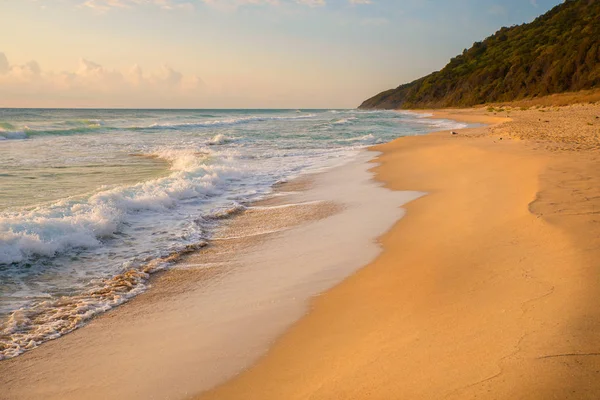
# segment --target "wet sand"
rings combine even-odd
[[[180,261],[175,268],[154,278],[151,289],[122,306],[103,314],[84,327],[14,358],[0,362],[0,399],[183,399],[225,382],[253,364],[286,329],[306,313],[310,299],[329,289],[375,258],[382,251],[375,239],[388,230],[405,212],[399,206],[418,197],[420,193],[390,191],[373,181],[368,162],[375,154],[365,151],[352,162],[324,173],[302,178],[278,187],[274,197],[251,206],[231,219],[227,219],[208,247]]]
[[[577,105],[560,108],[489,110],[485,109],[435,111],[436,117],[491,123],[489,127],[405,138],[375,148],[383,153],[375,170],[377,178],[394,190],[419,190],[430,194],[408,204],[406,216],[380,239],[385,250],[376,260],[313,302],[312,311],[276,342],[267,355],[235,379],[196,398],[200,399],[474,399],[597,399],[600,395],[600,206],[599,105]]]
[[[176,269],[155,278],[152,289],[78,330],[16,358],[0,363],[0,399],[164,399],[168,398],[231,399],[499,399],[598,398],[600,386],[600,324],[598,292],[600,288],[600,178],[598,142],[600,107],[588,105],[526,110],[504,108],[499,112],[484,109],[435,111],[437,117],[493,124],[489,127],[403,138],[374,149],[383,153],[372,164],[376,178],[395,192],[382,189],[373,181],[364,160],[347,168],[279,188],[283,194],[258,205],[227,223],[214,245],[190,258]]]

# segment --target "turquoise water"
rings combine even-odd
[[[456,122],[423,118],[415,114],[386,111],[329,110],[63,110],[3,109],[0,113],[0,359],[14,356],[45,341],[71,331],[99,313],[118,305],[146,289],[145,282],[152,272],[171,267],[178,254],[208,243],[214,230],[223,218],[270,193],[274,184],[307,173],[323,170],[349,161],[365,147],[402,136],[423,134],[435,130],[459,128]]]

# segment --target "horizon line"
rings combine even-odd
[[[200,110],[221,110],[225,111],[238,110],[252,111],[259,110],[278,110],[282,111],[293,110],[349,110],[358,109],[358,107],[348,108],[338,108],[334,107],[318,108],[243,108],[166,108],[162,108],[142,107],[138,108],[124,107],[123,108],[117,107],[0,107],[0,110],[154,110],[159,111],[161,110],[166,111],[185,110],[189,111]]]

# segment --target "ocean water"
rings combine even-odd
[[[0,360],[12,357],[75,329],[96,315],[117,306],[145,290],[148,278],[153,272],[175,267],[180,255],[205,247],[222,220],[242,210],[253,201],[269,196],[274,184],[308,173],[324,170],[351,161],[363,148],[402,136],[423,134],[440,129],[456,129],[465,126],[452,121],[429,119],[417,114],[388,111],[328,110],[62,110],[0,109]]]

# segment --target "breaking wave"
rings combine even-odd
[[[169,176],[129,186],[123,186],[101,191],[86,198],[67,199],[31,210],[0,213],[0,264],[17,269],[24,265],[33,265],[41,259],[49,259],[87,249],[99,248],[116,236],[128,236],[130,228],[148,216],[173,213],[179,206],[195,201],[200,201],[225,192],[228,179],[239,179],[243,173],[234,167],[211,160],[211,154],[187,150],[160,149],[148,155],[170,161],[172,172]],[[0,326],[0,360],[13,357],[48,340],[54,339],[77,328],[96,315],[121,304],[145,290],[147,281],[152,273],[169,267],[183,255],[207,245],[204,227],[245,210],[244,206],[236,204],[228,207],[218,207],[190,222],[195,228],[185,241],[166,250],[166,254],[153,256],[137,262],[125,263],[122,272],[112,277],[96,281],[83,293],[33,302],[11,313]]]
[[[232,118],[228,119],[193,122],[184,122],[178,123],[174,122],[156,123],[146,126],[130,127],[129,129],[135,130],[152,129],[158,129],[162,130],[167,129],[196,128],[205,128],[216,127],[231,126],[256,122],[276,121],[287,120],[294,120],[314,118],[316,114],[305,114],[307,115],[287,116],[264,116]]]
[[[357,120],[359,118],[354,117],[350,117],[348,118],[344,118],[336,121],[331,124],[335,125],[344,125],[349,124]]]
[[[220,145],[230,143],[232,140],[224,135],[222,134],[217,134],[208,141],[208,144],[211,145]]]
[[[399,111],[400,115],[401,114],[411,118],[406,121],[409,122],[425,125],[433,128],[437,130],[442,130],[463,129],[469,126],[468,124],[450,120],[432,118],[435,114],[427,113],[420,113],[408,111]]]
[[[269,192],[272,184],[308,172],[315,172],[343,162],[362,148],[402,136],[458,127],[450,121],[426,119],[422,116],[384,111],[333,110],[329,111],[212,111],[208,114],[197,110],[152,111],[148,110],[62,110],[58,111],[7,111],[5,115],[15,115],[10,122],[0,122],[0,140],[31,139],[14,146],[0,145],[0,170],[11,171],[3,177],[18,183],[27,178],[32,200],[12,206],[10,194],[4,200],[9,206],[0,212],[0,359],[12,357],[82,326],[93,317],[124,302],[146,290],[151,273],[168,268],[184,254],[203,247],[223,220],[246,210],[247,204]],[[85,186],[85,190],[61,192],[64,183],[73,185],[90,174],[108,176],[106,170],[116,175],[100,181],[111,186]],[[168,163],[168,171],[161,162],[158,172],[132,155],[162,159]],[[58,197],[35,196],[42,186],[59,191]],[[118,180],[134,171],[139,172],[142,180]],[[104,134],[99,137],[84,137],[91,132]],[[14,184],[16,194],[21,196],[20,185]],[[54,135],[43,141],[33,139]],[[72,135],[67,141],[57,137]]]
[[[205,164],[206,155],[190,151],[162,150],[153,155],[171,162],[172,174],[166,177],[127,186],[101,191],[87,198],[64,199],[48,206],[41,206],[32,210],[0,213],[0,264],[9,264],[26,262],[41,257],[53,257],[74,249],[88,249],[101,246],[103,239],[109,238],[120,231],[121,226],[131,219],[140,218],[140,213],[147,211],[164,212],[175,207],[182,201],[213,196],[225,190],[221,184],[228,179],[241,175],[234,167]]]
[[[47,341],[55,339],[80,327],[95,316],[124,303],[147,289],[147,282],[151,274],[165,269],[177,261],[184,255],[206,246],[206,242],[200,242],[195,245],[189,245],[180,251],[171,253],[167,256],[149,260],[138,268],[131,268],[111,278],[98,281],[94,288],[76,296],[64,296],[37,302],[12,312],[4,322],[0,324],[0,361],[17,356],[26,351],[34,348]]]
[[[72,121],[65,121],[58,123],[51,127],[41,127],[31,128],[26,125],[21,128],[18,128],[11,124],[7,123],[0,123],[0,140],[4,140],[27,139],[31,137],[38,136],[54,135],[58,136],[89,133],[105,127],[104,121],[98,120],[74,120]]]

